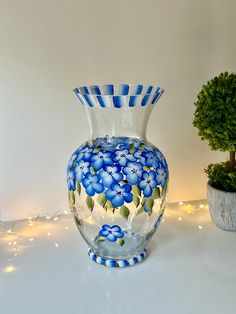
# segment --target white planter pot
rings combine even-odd
[[[224,230],[235,231],[236,231],[236,192],[228,192],[217,189],[208,184],[208,197],[209,209],[211,217],[216,226]]]

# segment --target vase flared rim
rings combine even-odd
[[[118,108],[123,107],[124,103],[130,107],[133,107],[140,103],[141,106],[145,106],[148,104],[155,104],[160,98],[164,91],[160,86],[156,85],[130,84],[124,83],[126,84],[109,84],[95,85],[81,86],[74,89],[73,91],[79,100],[83,105],[87,105],[91,107],[97,107],[95,106],[106,107],[110,107],[112,106]]]

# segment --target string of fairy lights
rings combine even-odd
[[[38,239],[44,236],[50,240],[55,248],[59,248],[59,241],[52,238],[52,225],[60,225],[66,232],[70,228],[68,220],[64,218],[71,215],[71,213],[65,210],[60,210],[51,215],[39,215],[35,217],[30,216],[26,219],[12,222],[0,222],[1,243],[2,241],[8,253],[6,260],[7,264],[3,267],[2,271],[6,273],[11,273],[17,271],[17,259],[19,255],[23,255],[23,252],[30,247],[26,243],[34,243]],[[196,203],[193,206],[190,202],[186,203],[182,201],[174,204],[168,204],[162,222],[164,223],[170,218],[175,220],[180,223],[187,219],[186,217],[200,210],[208,208],[206,202]],[[202,224],[198,224],[194,226],[200,230],[204,229]],[[71,217],[67,217],[71,223],[73,223]],[[169,210],[172,206],[174,210]]]
[[[0,222],[0,227],[1,241],[6,245],[7,257],[7,264],[2,270],[6,273],[10,273],[16,271],[16,259],[19,255],[23,253],[25,247],[27,247],[27,242],[31,243],[43,235],[49,237],[53,234],[49,227],[49,223],[51,226],[59,221],[62,216],[64,217],[70,215],[69,211],[63,210],[58,211],[52,215],[39,215],[35,217],[30,216],[26,219],[15,221],[11,224],[10,222]],[[59,247],[58,241],[53,242],[55,249]],[[64,228],[65,231],[69,230],[69,225],[65,225]],[[34,232],[34,230],[37,226],[37,232]],[[42,228],[46,225],[46,228]]]

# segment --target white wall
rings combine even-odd
[[[169,201],[206,198],[205,188],[206,178],[202,169],[210,162],[225,158],[224,153],[211,152],[206,143],[201,142],[192,126],[194,103],[197,93],[205,81],[224,70],[235,71],[236,60],[235,19],[236,5],[235,0],[178,0],[174,1],[158,0],[93,0],[20,0],[14,1],[0,0],[0,176],[0,219],[20,218],[30,214],[36,214],[55,211],[67,208],[67,197],[65,179],[65,170],[67,161],[72,151],[88,138],[89,133],[83,110],[72,94],[72,88],[82,84],[110,82],[158,83],[167,90],[153,112],[148,129],[148,138],[160,148],[168,159],[171,173]]]

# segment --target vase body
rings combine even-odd
[[[146,140],[146,128],[149,117],[154,105],[164,91],[159,87],[123,84],[119,85],[107,85],[76,88],[74,92],[86,110],[91,132],[91,138],[80,146],[71,156],[67,170],[67,179],[70,207],[75,219],[76,224],[82,236],[89,246],[89,255],[91,259],[104,266],[117,267],[131,266],[143,260],[146,255],[146,246],[158,227],[164,212],[169,174],[166,159],[158,148]]]

